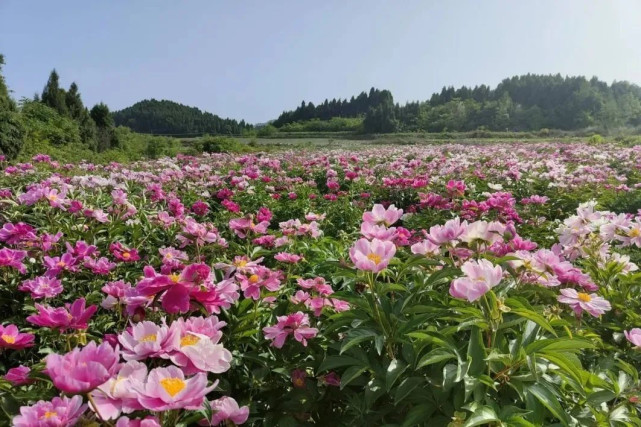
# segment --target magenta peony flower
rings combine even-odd
[[[369,241],[361,237],[350,250],[350,257],[357,269],[374,272],[375,273],[379,272],[386,268],[396,252],[396,247],[391,241],[383,241],[376,239]]]
[[[383,225],[387,227],[391,226],[395,223],[402,217],[403,213],[403,209],[397,209],[394,205],[390,205],[386,211],[384,206],[380,204],[375,204],[372,209],[372,211],[364,212],[362,218],[364,222],[369,223],[375,225]]]
[[[578,292],[574,289],[568,288],[560,289],[561,295],[557,297],[558,301],[564,303],[569,304],[577,316],[581,316],[582,312],[587,311],[591,316],[598,317],[611,309],[611,305],[608,301],[594,293],[590,294],[582,292]]]
[[[19,332],[18,328],[14,324],[10,324],[6,326],[0,325],[0,349],[6,348],[18,350],[33,346],[35,337],[33,334]]]
[[[70,352],[63,355],[53,353],[46,357],[46,368],[44,372],[52,379],[54,385],[60,390],[66,393],[84,393],[90,391],[103,384],[119,370],[119,351],[106,342],[98,345],[93,341],[82,349],[76,348]]]
[[[25,274],[27,272],[26,265],[21,262],[27,256],[27,252],[25,251],[9,249],[10,248],[2,248],[0,251],[0,267],[10,267],[18,270],[21,274]]]
[[[641,347],[641,329],[639,328],[634,328],[629,331],[624,331],[625,336],[628,341],[632,343],[635,347]]]
[[[210,405],[213,411],[213,415],[211,420],[206,420],[204,419],[199,422],[199,425],[204,426],[217,426],[228,420],[232,422],[235,425],[240,425],[245,423],[249,416],[249,407],[245,406],[239,407],[238,403],[231,397],[225,396],[210,402]]]
[[[31,371],[28,367],[21,365],[17,367],[9,369],[7,373],[4,377],[4,379],[10,382],[14,386],[18,386],[28,384],[34,381],[28,378]]]
[[[339,387],[340,385],[341,379],[339,375],[332,371],[322,377],[322,382],[328,385],[333,386]]]
[[[307,345],[307,340],[316,336],[318,332],[318,329],[310,327],[309,319],[308,315],[299,311],[285,316],[279,316],[277,324],[274,326],[262,328],[267,340],[273,340],[272,345],[277,348],[282,348],[288,335],[293,335],[296,340],[300,342],[305,346]]]
[[[138,395],[138,401],[146,409],[157,412],[183,408],[193,410],[200,409],[206,395],[214,389],[217,383],[207,388],[207,374],[203,373],[199,373],[188,379],[186,379],[182,370],[174,366],[170,366],[165,368],[156,368],[152,370],[144,381],[134,381],[132,385],[133,389]]]
[[[109,245],[109,250],[115,258],[123,262],[134,262],[140,260],[140,257],[138,253],[137,249],[131,249],[124,247],[120,242],[116,242]]]
[[[114,427],[162,427],[159,421],[156,417],[152,416],[148,416],[143,419],[131,419],[125,416],[118,419]]]
[[[65,304],[65,307],[52,308],[52,307],[35,304],[38,314],[28,316],[26,320],[31,323],[38,325],[38,326],[64,330],[69,329],[75,329],[80,330],[88,328],[88,321],[98,308],[95,304],[85,308],[85,298],[79,298],[71,304]]]
[[[152,322],[148,321],[143,321],[136,324],[131,328],[131,331],[127,330],[120,334],[118,339],[122,347],[123,358],[126,360],[142,360],[149,357],[166,357],[180,345],[180,338],[179,329],[175,327],[168,327],[163,319],[163,324],[159,326]]]
[[[291,379],[292,383],[295,388],[305,388],[306,383],[307,375],[306,371],[301,369],[296,369],[291,372]]]
[[[50,401],[39,401],[35,404],[31,406],[24,406],[19,409],[21,414],[12,419],[14,427],[32,427],[36,426],[57,427],[73,426],[87,409],[87,405],[83,404],[83,400],[81,396],[75,396],[71,398],[65,397],[55,397]]]
[[[279,290],[280,288],[283,277],[283,273],[280,271],[273,271],[268,268],[261,266],[256,266],[253,271],[247,272],[253,274],[236,274],[235,277],[239,282],[245,298],[251,298],[255,300],[260,299],[261,289],[264,288],[271,292]]]
[[[60,280],[58,280],[52,277],[44,276],[40,276],[33,279],[23,281],[21,285],[17,288],[21,291],[30,292],[33,299],[47,298],[51,298],[56,296],[63,292],[63,288]]]
[[[450,287],[450,295],[456,298],[467,299],[470,303],[477,300],[493,287],[499,284],[502,278],[503,272],[501,266],[495,266],[488,260],[483,259],[478,261],[473,260],[465,262],[461,268],[465,276],[454,280]]]

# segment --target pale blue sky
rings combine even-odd
[[[627,80],[641,84],[641,0],[471,0],[467,1],[371,0],[212,1],[128,0],[91,1],[85,0],[0,0],[0,52],[6,56],[5,77],[16,98],[40,92],[52,68],[58,69],[64,87],[76,80],[86,105],[104,101],[115,111],[146,98],[167,99],[198,107],[222,116],[261,122],[276,118],[283,110],[295,108],[303,99],[317,103],[327,98],[349,97],[373,86],[391,90],[396,101],[425,100],[445,85],[496,84],[505,77],[528,72],[596,76],[606,81]]]

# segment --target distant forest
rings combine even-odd
[[[349,118],[362,118],[362,132],[371,133],[426,131],[431,132],[484,130],[503,131],[537,131],[543,129],[578,130],[592,128],[605,132],[624,127],[633,128],[641,126],[641,87],[627,82],[615,82],[611,85],[594,78],[528,74],[505,79],[494,90],[486,85],[459,88],[445,87],[427,101],[407,103],[403,105],[395,104],[391,92],[374,88],[349,99],[326,99],[323,103],[316,105],[304,102],[295,110],[283,112],[272,124],[278,128],[291,128],[294,123],[325,121],[336,117]]]
[[[231,119],[224,119],[216,115],[207,112],[203,112],[198,108],[186,106],[172,101],[151,99],[141,101],[125,109],[112,113],[116,126],[126,126],[137,132],[164,135],[187,136],[196,136],[206,134],[213,134],[236,135],[241,134],[243,130],[251,129],[253,125],[247,124],[243,119],[239,122]]]

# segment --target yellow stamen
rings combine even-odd
[[[641,236],[641,229],[638,228],[634,228],[630,230],[628,234],[629,237],[634,238]]]
[[[141,342],[155,342],[157,338],[157,335],[155,334],[152,334],[144,336],[142,339],[138,340]]]
[[[59,261],[56,265],[59,267],[65,267],[66,265],[67,264],[63,261]]]
[[[48,419],[54,417],[55,417],[58,415],[57,412],[53,411],[46,411],[45,414],[40,417],[40,419]]]
[[[252,283],[257,283],[259,280],[260,279],[258,275],[254,274],[249,277],[249,281]]]
[[[16,340],[14,336],[3,334],[1,337],[3,341],[10,344],[14,344]]]
[[[125,259],[129,259],[131,256],[132,255],[128,252],[124,252],[123,251],[122,256]]]
[[[188,334],[181,339],[180,343],[181,347],[193,345],[199,342],[200,338],[199,337],[194,335]]]
[[[578,294],[578,299],[584,302],[590,302],[592,298],[591,297],[589,294],[580,292]]]
[[[367,258],[373,262],[377,265],[381,263],[382,259],[381,256],[378,255],[374,253],[371,253],[367,255]]]
[[[160,380],[161,385],[170,396],[173,397],[186,387],[185,381],[179,378],[165,378]]]
[[[237,267],[241,268],[245,267],[248,263],[248,261],[243,259],[239,261],[237,261],[234,263]]]
[[[174,283],[178,283],[180,278],[180,276],[179,275],[174,273],[169,275],[170,280]]]
[[[56,201],[58,198],[58,196],[54,194],[52,194],[46,197],[51,201]]]

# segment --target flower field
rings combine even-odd
[[[33,426],[108,425],[115,426],[261,425],[270,426],[483,426],[640,426],[641,272],[641,147],[548,143],[513,144],[416,146],[259,154],[186,156],[129,164],[62,164],[40,154],[26,164],[0,164],[0,425]]]

